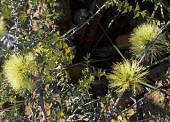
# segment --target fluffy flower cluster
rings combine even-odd
[[[143,67],[142,66],[138,66],[137,61],[133,60],[131,61],[133,62],[131,62],[127,60],[124,61],[113,65],[113,70],[111,74],[107,75],[107,77],[110,81],[109,86],[112,88],[117,88],[116,91],[118,93],[124,92],[126,90],[132,90],[133,94],[136,95],[136,94],[141,92],[142,90],[142,84],[141,86],[140,82],[143,82],[143,78],[149,73],[147,71],[143,72],[142,71]]]
[[[134,29],[131,35],[130,40],[131,45],[131,49],[130,49],[132,53],[136,58],[136,59],[140,59],[144,54],[146,55],[145,58],[147,61],[151,61],[151,62],[157,58],[157,56],[160,56],[165,48],[163,47],[165,47],[163,43],[164,43],[164,38],[162,34],[161,34],[158,36],[157,36],[159,29],[157,25],[153,23],[145,23],[141,25],[140,25]]]
[[[36,65],[34,59],[34,57],[32,53],[30,53],[25,56],[15,54],[10,56],[8,60],[5,61],[3,68],[4,73],[6,80],[10,83],[12,88],[17,91],[23,90],[26,89],[31,90],[35,87],[36,83],[34,79],[32,78],[31,77],[37,73],[36,69]]]

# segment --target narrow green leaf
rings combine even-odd
[[[145,10],[141,12],[141,16],[144,18],[146,15],[146,10]]]
[[[137,12],[134,17],[135,18],[139,17],[140,13],[139,15],[139,12]]]
[[[122,12],[122,14],[127,13],[127,9],[123,9],[125,10]]]
[[[140,9],[140,5],[139,7],[138,1],[136,5],[135,11],[139,11]]]
[[[132,6],[129,6],[128,9],[129,12],[133,11],[132,10]]]

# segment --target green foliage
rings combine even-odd
[[[0,18],[0,37],[1,39],[4,34],[5,34],[6,30],[4,20],[3,22],[2,18]]]
[[[149,21],[153,20],[154,16],[154,12],[151,17],[151,15],[147,15],[147,10],[141,9],[141,6],[140,8],[138,0],[133,2],[137,5],[132,5],[130,4],[131,2],[127,0],[121,0],[123,1],[117,0],[108,0],[107,4],[106,5],[107,8],[116,6],[118,11],[121,11],[122,14],[131,13],[135,14],[133,15],[135,16],[131,19],[134,19],[140,17],[148,19],[146,20]],[[144,3],[145,2],[152,2],[152,0],[143,0],[142,2]],[[155,4],[156,6],[156,3]]]
[[[5,117],[10,121],[95,121],[114,121],[114,118],[120,118],[126,110],[131,110],[125,106],[117,106],[118,101],[116,98],[122,98],[121,93],[129,93],[125,91],[132,91],[133,96],[126,96],[126,97],[136,102],[130,107],[139,103],[133,97],[141,93],[145,92],[143,97],[140,102],[142,107],[142,102],[152,91],[157,90],[166,94],[170,93],[166,89],[169,79],[169,69],[167,72],[165,82],[163,82],[164,87],[156,87],[146,79],[150,67],[169,59],[169,56],[154,63],[152,63],[165,54],[169,55],[170,46],[168,38],[168,28],[159,28],[167,22],[160,20],[159,27],[157,24],[150,22],[154,17],[159,7],[164,6],[163,1],[146,0],[140,1],[137,0],[132,2],[127,0],[109,0],[105,3],[106,7],[115,7],[117,11],[115,12],[125,15],[133,15],[132,19],[143,19],[148,22],[137,26],[132,32],[130,38],[131,45],[130,50],[133,56],[123,56],[122,51],[119,51],[115,44],[112,45],[125,61],[116,63],[114,61],[120,61],[119,57],[115,55],[112,69],[97,68],[92,65],[96,60],[91,60],[90,53],[85,57],[83,62],[78,62],[78,64],[72,64],[75,54],[73,45],[69,45],[65,36],[70,37],[66,34],[78,32],[77,27],[73,28],[76,29],[61,36],[60,31],[57,26],[63,21],[62,18],[66,15],[63,15],[65,1],[51,0],[29,0],[29,2],[25,0],[0,0],[0,15],[4,20],[0,19],[0,37],[7,38],[6,35],[12,35],[11,40],[7,39],[5,43],[1,41],[2,50],[0,50],[0,54],[4,56],[5,60],[1,62],[0,75],[0,112],[8,113]],[[80,64],[81,66],[74,72],[81,74],[77,79],[72,78],[67,69]],[[154,9],[150,14],[147,10],[142,9],[141,2],[144,3],[150,2],[154,5]],[[99,88],[106,86],[108,91],[105,95],[98,96],[96,92],[104,92]],[[15,40],[15,44],[13,49],[8,49],[5,44],[8,40],[9,45]],[[167,109],[163,114],[167,115],[170,107],[166,103]],[[146,59],[142,63],[143,67],[140,62],[142,58]],[[166,33],[164,34],[160,33],[161,29]],[[148,61],[152,64],[147,66]],[[99,11],[98,9],[98,14],[103,14]],[[105,35],[109,38],[109,37],[105,31]],[[97,21],[92,19],[89,23],[92,21]],[[135,60],[128,60],[132,58]],[[100,22],[99,20],[96,24]]]
[[[1,91],[0,104],[0,110],[4,104],[5,103],[10,102],[14,102],[15,100],[15,94],[8,83],[6,83],[3,79],[3,75],[1,72],[0,79],[1,77],[0,82],[0,86],[1,90],[0,91]]]
[[[1,8],[2,16],[6,19],[10,19],[12,16],[12,9],[10,4],[10,0],[2,0],[1,3]]]

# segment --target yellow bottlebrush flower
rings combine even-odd
[[[6,31],[5,24],[2,18],[0,18],[0,38],[4,35]]]
[[[3,68],[4,75],[7,81],[8,82],[9,82],[14,90],[18,91],[28,89],[28,90],[32,90],[35,86],[36,82],[31,77],[31,75],[35,75],[37,74],[35,60],[34,62],[34,57],[32,53],[29,53],[25,56],[17,55],[15,54],[10,56],[8,60],[5,61]]]
[[[143,72],[142,71],[143,67],[142,66],[138,66],[137,61],[133,60],[131,61],[133,62],[131,62],[127,60],[124,61],[113,65],[113,70],[111,74],[107,75],[107,77],[110,81],[109,85],[110,87],[111,88],[115,88],[113,87],[117,88],[116,91],[118,93],[120,93],[126,90],[132,90],[133,94],[136,95],[136,94],[141,92],[142,90],[142,84],[141,86],[140,82],[143,82],[143,78],[149,73],[147,71]]]
[[[140,25],[134,29],[132,33],[131,34],[130,40],[131,46],[130,51],[131,49],[132,54],[137,58],[135,59],[140,59],[144,54],[145,52],[146,54],[145,59],[147,59],[147,61],[151,61],[151,62],[156,59],[156,57],[161,55],[164,49],[165,49],[164,46],[163,41],[164,43],[164,38],[162,34],[158,36],[156,40],[154,41],[158,33],[159,29],[159,28],[156,24],[152,23],[145,23],[141,25]],[[151,46],[150,47],[150,48],[147,47]],[[145,50],[149,49],[148,50],[148,51]]]

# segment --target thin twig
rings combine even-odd
[[[125,58],[118,48],[117,47],[112,41],[108,35],[105,31],[100,23],[99,24],[100,28],[101,28],[104,33],[104,34],[112,45],[116,50],[122,58],[123,59],[125,60]]]
[[[38,91],[40,95],[40,100],[39,98],[40,103],[41,111],[42,109],[43,122],[47,122],[46,114],[44,104],[43,93],[42,84],[42,80],[41,80],[44,69],[44,65],[41,70],[41,72],[38,66],[38,64],[35,65],[37,65],[38,73],[38,81],[37,79],[38,85]]]
[[[163,6],[168,12],[169,14],[170,12],[170,7],[168,7],[163,3],[161,3]]]
[[[115,102],[112,108],[110,113],[108,114],[106,119],[105,122],[109,122],[111,118],[110,118],[113,112],[115,111],[118,104],[118,103],[122,97],[124,92],[121,92],[118,96],[118,97]]]
[[[107,27],[104,31],[106,32],[117,18],[118,16],[121,12],[120,10],[114,17],[111,21]],[[94,46],[91,52],[93,52],[102,39],[103,38],[105,34],[103,33],[99,39]]]
[[[143,69],[146,70],[158,64],[170,59],[170,56],[168,56],[164,58],[153,63],[150,65],[145,67],[147,68]]]
[[[40,97],[40,106],[42,111],[43,121],[43,122],[47,122],[46,114],[44,105],[43,92],[43,91],[41,87],[42,81],[40,79],[38,82],[37,80],[38,84],[39,88],[40,87],[39,91]]]
[[[160,117],[150,117],[152,118],[148,118],[136,121],[137,122],[145,122],[151,120],[156,120],[156,119],[160,120]]]
[[[21,118],[27,122],[34,122],[34,121],[22,116],[20,116]]]
[[[71,37],[77,32],[90,22],[97,14],[99,14],[100,11],[105,7],[107,2],[105,3],[97,10],[95,14],[94,14],[87,20],[85,21],[87,22],[85,22],[80,26],[77,28],[73,29],[69,35],[65,35],[66,40],[67,40]]]
[[[168,26],[170,25],[170,20],[161,28],[160,28],[157,34],[153,40],[150,45],[147,46],[145,51],[143,55],[138,62],[138,65],[143,61],[147,53],[149,52],[150,48],[152,48],[152,47],[155,43],[160,34],[164,31],[167,27]]]
[[[98,99],[94,100],[93,100],[83,105],[83,106],[87,106],[88,105],[96,102],[100,100]]]
[[[162,85],[159,86],[155,89],[150,92],[146,95],[133,104],[129,107],[122,111],[121,114],[122,114],[130,109],[135,105],[139,103],[149,96],[151,93],[159,89]]]

